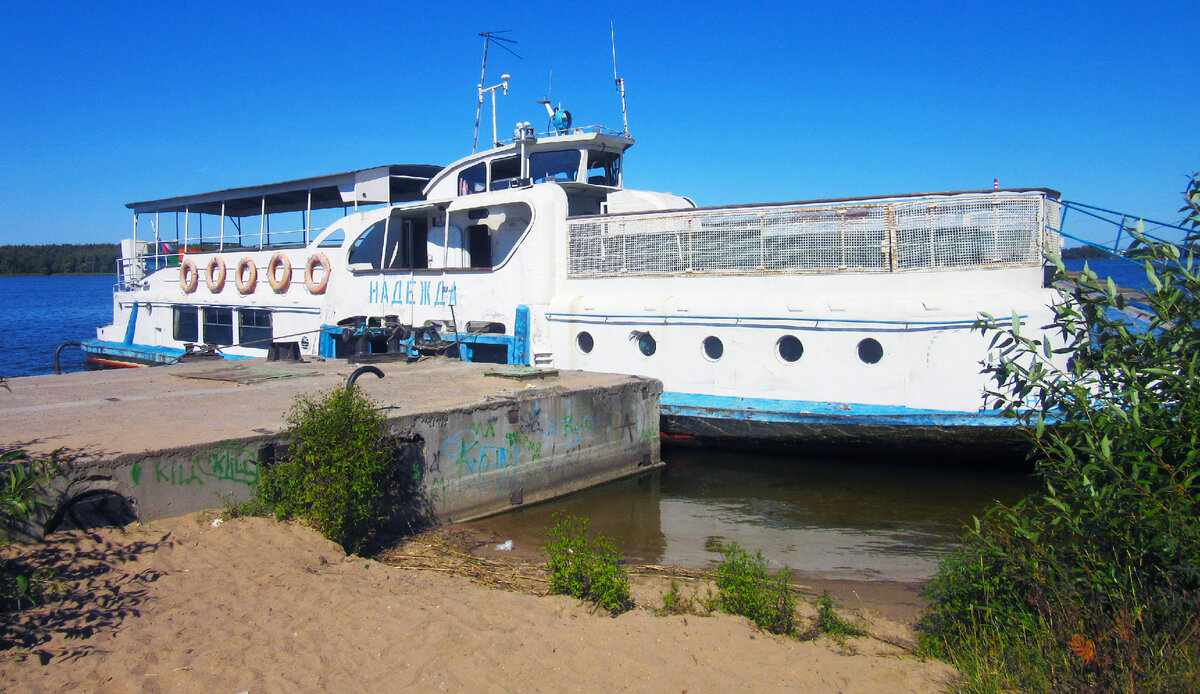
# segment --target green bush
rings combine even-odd
[[[623,566],[623,556],[616,550],[612,539],[602,535],[592,538],[587,535],[587,519],[566,514],[560,511],[554,515],[555,523],[548,532],[548,542],[541,548],[548,557],[547,571],[551,593],[568,595],[590,601],[607,610],[615,616],[631,609],[633,605],[629,590],[629,577]]]
[[[1125,317],[1129,301],[1112,285],[1087,269],[1055,312],[1055,344],[1022,334],[1015,319],[1012,329],[984,320],[998,358],[987,369],[996,385],[991,395],[1024,424],[1035,449],[1037,473],[1045,489],[1011,507],[994,506],[969,529],[961,550],[944,561],[926,591],[931,604],[919,625],[922,642],[931,653],[951,660],[968,676],[969,687],[1075,691],[1194,691],[1200,688],[1200,459],[1197,449],[1200,425],[1200,272],[1192,252],[1200,239],[1200,179],[1194,178],[1185,193],[1190,231],[1182,247],[1154,241],[1131,229],[1139,244],[1127,256],[1142,262],[1151,288],[1146,292],[1146,322],[1138,326]]]
[[[356,388],[339,388],[323,394],[298,396],[287,418],[288,427],[284,433],[290,443],[286,458],[265,469],[258,487],[258,499],[279,518],[302,516],[317,530],[352,553],[360,551],[386,520],[396,466],[397,446],[388,435],[386,418],[377,408],[376,404]]]
[[[34,458],[21,450],[0,451],[0,545],[7,545],[13,541],[14,532],[41,512],[47,510],[48,505],[41,493],[58,469],[59,460],[56,454],[49,459]],[[48,577],[30,571],[17,562],[0,558],[0,613],[37,604]]]
[[[785,568],[773,574],[768,571],[766,561],[760,551],[751,554],[742,549],[735,541],[722,548],[723,560],[718,564],[715,582],[718,590],[712,605],[720,611],[746,617],[762,629],[774,634],[791,635],[796,634],[795,598],[790,588],[790,572]]]
[[[866,630],[861,627],[846,620],[837,614],[836,605],[827,589],[817,600],[817,615],[814,621],[814,626],[818,632],[829,636],[840,643],[849,637],[860,637],[868,635]]]

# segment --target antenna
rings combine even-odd
[[[477,110],[472,153],[476,152],[477,148],[478,134],[484,95],[485,91],[492,91],[494,142],[495,138],[495,89],[502,86],[506,95],[508,75],[503,76],[503,84],[484,89],[486,70],[486,66],[489,46],[493,43],[507,51],[519,59],[523,59],[504,43],[516,45],[516,41],[503,37],[497,36],[497,34],[508,33],[511,29],[491,32],[482,32],[477,35],[485,39],[480,81],[477,86],[478,94]]]
[[[614,23],[610,21],[610,30],[612,42],[613,63],[614,71],[614,79],[616,87],[621,97],[623,124],[623,134],[628,137],[629,133],[624,82],[623,78],[619,77],[617,71],[615,43],[615,30]]]

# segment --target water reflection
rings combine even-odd
[[[473,524],[529,546],[542,545],[551,514],[560,509],[589,518],[591,529],[617,538],[630,562],[671,564],[701,569],[719,558],[719,543],[735,541],[750,550],[761,550],[773,566],[786,565],[809,576],[835,579],[926,580],[935,569],[938,558],[958,543],[963,526],[995,500],[1011,503],[1037,488],[1025,471],[989,471],[870,462],[801,458],[785,455],[663,447],[667,469],[650,476],[603,486],[554,502],[525,508]]]

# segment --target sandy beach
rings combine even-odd
[[[764,634],[743,618],[726,615],[656,617],[668,579],[639,572],[632,582],[637,608],[615,619],[569,597],[538,595],[537,567],[527,551],[486,558],[495,576],[497,560],[508,561],[517,591],[482,586],[431,553],[431,546],[418,538],[374,561],[350,556],[303,525],[240,517],[213,526],[217,511],[112,529],[59,532],[40,545],[5,548],[54,571],[60,588],[47,605],[9,617],[1,631],[0,685],[7,692],[295,692],[299,691],[592,692],[944,692],[957,674],[948,665],[912,657],[903,646],[911,641],[911,591],[899,591],[890,610],[886,591],[843,611],[846,617],[867,622],[874,637],[851,639],[841,646],[825,637],[804,641]],[[856,594],[851,585],[833,593]]]

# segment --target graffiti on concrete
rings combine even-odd
[[[141,463],[134,464],[129,471],[133,485],[153,484],[176,486],[203,485],[211,483],[232,483],[250,486],[256,485],[260,478],[256,448],[245,444],[230,442],[210,449],[192,460],[158,459],[149,464],[151,469],[145,469]]]

